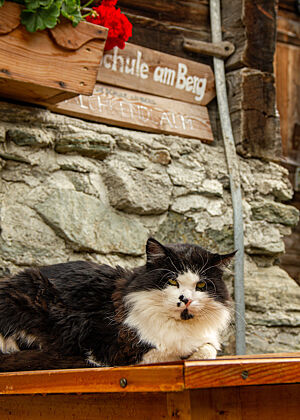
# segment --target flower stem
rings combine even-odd
[[[83,9],[90,5],[92,3],[93,3],[94,0],[89,0],[86,4],[81,7],[81,9]]]

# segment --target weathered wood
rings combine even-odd
[[[82,96],[61,102],[53,106],[48,106],[52,111],[113,125],[152,132],[164,133],[196,138],[209,142],[213,141],[213,136],[211,130],[208,113],[206,107],[181,102],[160,97],[114,87],[109,85],[97,84],[92,97]]]
[[[50,30],[51,34],[55,41],[58,45],[69,50],[77,50],[89,42],[94,39],[99,39],[105,43],[107,36],[107,29],[103,27],[86,22],[81,22],[75,27],[70,26],[70,22],[64,19],[61,23],[54,28]]]
[[[231,70],[246,67],[254,68],[266,72],[273,72],[273,57],[275,48],[276,28],[276,0],[247,0],[243,1],[237,0],[223,0],[222,5],[222,20],[224,31],[224,39],[233,42],[236,48],[235,53],[229,57],[226,63],[227,70]]]
[[[39,31],[35,33],[30,33],[21,25],[8,33],[0,35],[0,66],[1,96],[13,98],[18,100],[37,103],[51,99],[52,101],[74,96],[80,93],[87,95],[92,94],[100,61],[103,53],[106,29],[104,34],[96,35],[102,39],[93,39],[74,52],[58,46],[47,31]],[[84,32],[91,30],[93,38],[95,38],[95,26],[83,21]],[[6,2],[9,8],[15,14],[15,6],[19,6],[14,3]],[[75,30],[69,22],[68,25],[72,32]],[[64,24],[64,32],[66,27]]]
[[[151,16],[172,24],[179,23],[187,26],[189,24],[195,27],[208,29],[209,13],[208,0],[191,0],[187,2],[183,0],[171,0],[167,1],[161,0],[119,0],[118,5],[121,7],[122,11],[129,11],[137,15]]]
[[[184,413],[179,415],[177,406],[175,404],[175,411],[173,416],[169,412],[165,394],[161,393],[147,394],[98,394],[66,395],[36,395],[0,396],[0,416],[1,420],[78,420],[172,420],[189,420],[191,417],[184,417]]]
[[[291,359],[287,358],[277,359],[268,358],[260,359],[244,358],[237,359],[209,361],[195,361],[185,362],[185,389],[208,388],[213,388],[235,386],[242,386],[266,384],[275,384],[294,383],[300,381],[300,354],[299,357]]]
[[[16,28],[20,25],[20,7],[18,4],[14,3],[10,4],[6,1],[3,6],[0,9],[0,34],[6,34],[10,32]]]
[[[181,58],[132,44],[127,43],[125,49],[121,50],[117,48],[104,54],[98,75],[98,81],[104,83],[115,86],[123,87],[160,96],[201,105],[205,105],[213,99],[215,95],[214,82],[214,76],[210,66]]]
[[[142,420],[201,420],[229,419],[234,420],[280,419],[298,420],[300,407],[299,393],[300,389],[300,353],[285,354],[242,356],[194,362],[190,361],[166,364],[117,368],[82,369],[57,371],[6,373],[0,374],[0,416],[1,420],[36,420],[40,419],[59,420],[79,419],[92,420],[100,419],[121,420],[137,419]],[[120,378],[126,378],[128,385],[124,388],[120,387]]]
[[[183,44],[183,48],[188,51],[194,52],[198,54],[204,54],[206,55],[224,59],[229,57],[234,52],[235,48],[233,44],[228,41],[225,41],[217,43],[212,43],[196,40],[185,38]]]
[[[278,12],[277,27],[277,42],[287,43],[287,44],[299,46],[300,48],[300,19],[295,15],[287,15],[280,8]]]
[[[280,116],[280,122],[283,148],[283,152],[285,156],[291,155],[294,148],[293,143],[293,139],[296,123],[300,124],[300,108],[299,104],[300,90],[300,47],[278,42],[275,61],[276,71],[277,105]]]
[[[29,394],[78,393],[133,392],[165,392],[180,391],[184,389],[183,368],[183,364],[176,365],[127,367],[113,368],[100,368],[41,371],[6,373],[0,373],[0,394]],[[127,382],[126,388],[121,387],[120,382],[121,378],[125,378]]]
[[[300,404],[299,396],[300,384],[295,385],[257,386],[246,387],[204,389],[191,391],[191,401],[192,419],[199,420],[216,420],[220,419],[237,420],[283,420],[281,419],[295,420],[299,420]]]
[[[282,152],[281,149],[281,140],[279,128],[279,120],[276,109],[274,78],[272,74],[262,72],[258,70],[244,68],[227,74],[228,97],[232,124],[234,136],[238,152],[247,157],[254,156],[265,158],[271,160],[280,160]]]
[[[189,1],[179,0],[171,0],[167,1],[157,0],[153,1],[147,0],[124,0],[117,3],[133,24],[133,36],[130,40],[132,43],[189,59],[202,62],[211,63],[211,58],[204,56],[200,57],[196,54],[186,51],[182,48],[183,38],[184,37],[205,41],[210,41],[211,37],[210,33],[209,8],[207,0],[193,0]]]

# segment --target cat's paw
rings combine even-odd
[[[212,344],[208,343],[207,343],[202,346],[195,352],[191,355],[189,356],[187,360],[192,360],[211,359],[215,359],[217,355],[217,351],[215,347]]]
[[[176,361],[180,360],[180,357],[168,354],[164,352],[160,351],[156,349],[152,349],[145,353],[141,362],[139,363],[142,364],[161,363],[167,362]]]

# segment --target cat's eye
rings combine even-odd
[[[169,284],[173,286],[177,286],[178,288],[178,283],[176,279],[174,278],[169,278],[168,281]]]
[[[201,291],[205,290],[206,288],[206,282],[204,281],[199,281],[196,285],[196,290]]]

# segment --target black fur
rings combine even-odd
[[[131,292],[165,287],[169,277],[186,269],[199,270],[204,267],[206,274],[212,281],[207,283],[207,290],[213,294],[215,299],[225,304],[228,300],[228,293],[222,278],[222,262],[233,255],[222,256],[210,253],[198,246],[184,244],[163,246],[153,239],[149,239],[147,245],[147,262],[144,266],[131,270],[126,270],[118,266],[114,268],[89,262],[79,261],[29,269],[0,281],[0,333],[4,338],[13,337],[23,351],[11,354],[0,354],[0,371],[47,369],[79,367],[88,367],[86,360],[91,351],[97,361],[104,365],[126,365],[139,363],[144,355],[153,346],[139,341],[138,333],[123,324],[125,316],[124,297]],[[37,338],[34,343],[26,345],[20,334],[20,330]],[[184,310],[181,319],[189,319],[188,311]]]

